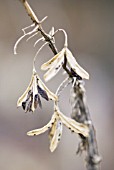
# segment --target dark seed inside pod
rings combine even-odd
[[[48,101],[49,99],[47,94],[46,91],[44,91],[38,84],[37,86],[38,92],[41,96],[42,97],[46,100]]]
[[[38,97],[38,103],[40,108],[42,108],[42,105],[41,100],[39,94]]]
[[[38,95],[37,93],[34,97],[34,107],[36,110],[38,103]]]
[[[22,107],[24,111],[26,108],[26,102],[22,102]]]
[[[60,132],[58,136],[61,136]]]
[[[58,141],[60,141],[60,138],[58,138]]]
[[[26,111],[26,112],[30,111],[29,112],[33,110],[31,110],[32,104],[31,100],[28,104]]]
[[[74,130],[71,130],[72,133],[74,133]]]

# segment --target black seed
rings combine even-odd
[[[46,91],[44,91],[38,84],[37,86],[38,92],[42,97],[48,101],[49,99],[47,94]]]
[[[59,66],[54,69],[58,70],[59,69],[61,65],[59,65]]]
[[[60,138],[58,138],[58,141],[60,141]]]
[[[70,130],[71,130],[70,126],[69,129]]]
[[[42,108],[42,106],[40,98],[38,94],[37,93],[34,97],[34,106],[36,110],[38,103],[39,105],[39,107]]]
[[[75,130],[70,131],[73,133],[74,131]]]
[[[22,107],[24,111],[26,108],[26,102],[22,102]]]
[[[37,76],[36,82],[38,85],[38,80],[39,80]]]
[[[33,93],[32,91],[30,95],[31,101],[33,101]]]
[[[38,103],[38,95],[37,93],[34,97],[34,107],[36,110]]]
[[[30,111],[29,112],[33,110],[31,110],[32,104],[31,100],[28,104],[26,111],[26,112]]]
[[[42,105],[39,94],[38,97],[38,103],[40,108],[42,108]]]

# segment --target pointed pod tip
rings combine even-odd
[[[57,102],[58,100],[58,96],[54,94],[53,94],[49,96],[49,99]]]
[[[21,105],[19,101],[17,101],[17,107],[18,109]]]
[[[89,80],[89,74],[87,73],[85,77],[85,79]]]
[[[82,71],[79,71],[78,74],[82,79],[86,79],[89,80],[89,75],[83,68]]]
[[[56,148],[55,148],[51,146],[50,145],[50,150],[52,154],[54,152]]]
[[[46,82],[47,82],[53,78],[55,76],[52,75],[51,77],[50,74],[47,72],[46,72],[43,77],[45,81]]]
[[[46,64],[45,63],[41,65],[41,70],[46,70],[47,68],[46,69]]]
[[[87,79],[88,81],[89,77],[89,73],[83,69],[83,68],[79,66],[80,69],[79,72],[83,79]]]
[[[80,77],[82,77],[82,79],[86,79],[89,80],[89,73],[84,70],[84,69],[80,67],[79,66],[80,70],[79,68],[79,72],[76,73],[79,74]]]
[[[49,81],[49,80],[47,76],[46,75],[45,73],[43,77],[46,83],[47,82]]]
[[[34,136],[34,135],[30,130],[28,133],[27,131],[27,136]]]

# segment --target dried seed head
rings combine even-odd
[[[49,99],[56,100],[57,100],[57,96],[50,91],[44,84],[41,80],[38,75],[35,71],[36,70],[33,70],[33,74],[29,85],[23,95],[18,99],[17,104],[18,108],[19,106],[23,106],[22,107],[25,111],[25,112],[29,111],[30,113],[30,111],[34,112],[38,105],[41,107],[42,107],[41,100],[40,101],[40,96],[46,100],[49,101]]]
[[[82,79],[89,79],[89,74],[78,64],[76,60],[73,56],[70,50],[66,47],[65,46],[62,50],[51,59],[42,65],[41,68],[43,70],[48,70],[45,74],[44,76],[44,80],[47,81],[54,77],[62,67],[65,63],[63,62],[66,62],[66,65],[68,63],[70,67],[71,71],[71,73],[72,77],[76,77],[81,80]]]

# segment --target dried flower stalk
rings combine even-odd
[[[50,149],[52,153],[55,150],[59,142],[62,135],[63,125],[67,126],[70,130],[74,132],[79,134],[81,141],[78,148],[77,153],[81,153],[84,149],[86,152],[86,158],[87,166],[86,166],[88,170],[98,170],[100,166],[101,158],[98,153],[98,150],[96,138],[95,131],[86,102],[85,93],[85,89],[83,85],[83,79],[89,79],[89,75],[77,62],[72,53],[68,48],[68,39],[65,30],[61,29],[54,31],[54,26],[48,34],[43,30],[42,23],[48,16],[44,17],[40,22],[39,20],[26,0],[21,0],[28,14],[32,18],[33,24],[23,29],[22,30],[24,34],[17,41],[14,47],[14,52],[16,55],[17,45],[22,39],[28,35],[27,41],[34,37],[39,33],[43,36],[34,43],[34,47],[39,41],[44,41],[43,45],[37,52],[34,58],[33,63],[33,72],[30,84],[25,92],[19,99],[17,103],[18,106],[22,106],[25,111],[34,111],[37,107],[37,105],[41,106],[41,103],[39,95],[47,100],[51,99],[54,100],[54,113],[51,119],[48,124],[41,128],[30,131],[27,134],[30,136],[38,135],[50,129],[49,133],[50,145]],[[55,95],[51,92],[47,88],[43,83],[39,77],[35,70],[35,64],[36,58],[40,51],[47,44],[48,44],[55,56],[47,62],[42,65],[41,68],[43,70],[48,70],[44,76],[45,81],[49,80],[55,76],[62,67],[68,74],[68,78],[61,83],[58,88]],[[68,80],[68,84],[72,82],[72,90],[71,97],[72,113],[71,118],[66,117],[60,110],[58,103],[58,98],[60,95],[61,89],[67,87],[66,80]],[[59,53],[55,45],[55,40],[54,36],[58,31],[62,31],[65,36],[65,41],[63,49]],[[33,30],[29,32],[25,31],[31,27]]]

